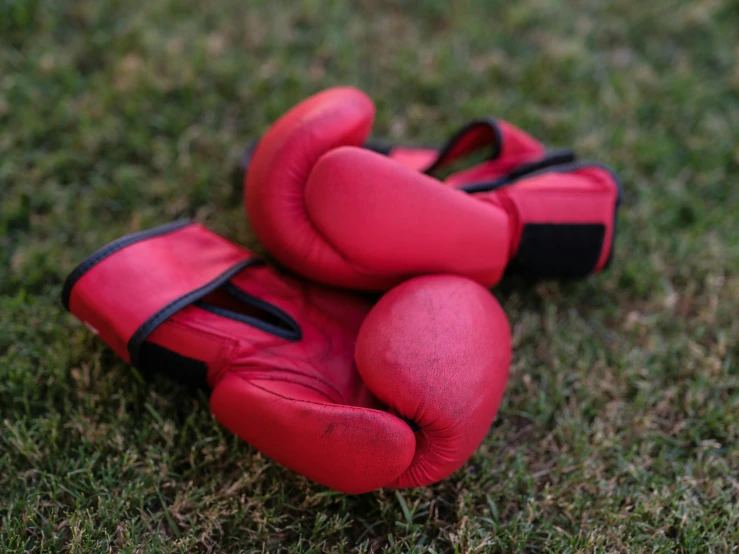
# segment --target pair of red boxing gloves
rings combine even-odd
[[[579,277],[602,270],[611,259],[620,189],[616,177],[603,166],[576,162],[569,152],[550,152],[528,134],[502,121],[481,120],[464,127],[441,149],[381,146],[367,141],[375,112],[371,100],[354,88],[334,88],[309,98],[282,116],[250,152],[245,183],[246,210],[256,235],[279,261],[308,280],[278,272],[248,251],[195,223],[178,222],[122,238],[94,253],[70,274],[63,289],[64,305],[122,357],[146,374],[161,372],[185,382],[211,388],[211,410],[220,423],[274,460],[320,483],[343,492],[360,493],[383,487],[425,486],[449,476],[467,461],[487,434],[504,393],[511,355],[510,332],[504,313],[487,288],[496,284],[506,270],[544,277]],[[439,180],[431,176],[484,147],[491,151],[484,161]],[[338,288],[385,293],[378,301]]]

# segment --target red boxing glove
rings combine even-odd
[[[224,426],[278,462],[322,484],[352,494],[380,488],[424,486],[443,479],[462,466],[485,437],[501,401],[507,379],[511,347],[508,323],[497,301],[480,285],[458,276],[440,275],[412,279],[389,292],[373,307],[362,298],[280,275],[248,252],[197,224],[182,222],[125,237],[106,246],[76,268],[65,282],[63,297],[66,307],[126,360],[145,372],[161,371],[177,379],[211,386],[211,411]]]
[[[470,122],[453,134],[451,138],[440,148],[435,148],[396,144],[392,144],[376,140],[369,140],[364,143],[364,148],[384,155],[413,170],[431,175],[480,151],[488,150],[485,160],[473,166],[456,172],[446,177],[443,182],[454,186],[473,185],[505,177],[524,166],[530,167],[534,162],[540,163],[544,161],[548,165],[569,163],[575,161],[574,153],[568,150],[547,151],[544,145],[523,131],[504,121],[491,118],[485,118]],[[245,151],[240,159],[239,174],[242,183],[258,144],[256,140]]]
[[[288,267],[317,281],[355,289],[385,290],[410,277],[433,273],[453,273],[466,276],[488,287],[498,283],[507,267],[539,277],[576,277],[603,270],[611,256],[621,186],[611,171],[596,164],[563,164],[568,155],[547,155],[538,142],[508,124],[478,125],[476,131],[466,131],[445,156],[438,156],[436,166],[496,136],[500,140],[497,157],[447,180],[453,186],[442,186],[438,180],[418,172],[428,160],[386,157],[363,147],[375,116],[373,104],[363,92],[350,88],[334,88],[307,99],[279,119],[257,145],[248,168],[245,200],[250,222],[263,244]]]

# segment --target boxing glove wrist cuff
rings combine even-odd
[[[186,220],[123,237],[105,246],[80,264],[69,276],[64,285],[62,296],[65,307],[86,324],[125,360],[139,367],[142,346],[147,337],[160,325],[172,315],[218,288],[246,266],[263,263],[251,254],[201,226]]]
[[[603,249],[606,230],[605,225],[598,223],[589,224],[585,223],[527,223],[523,227],[518,249],[507,268],[509,274],[524,274],[532,276],[570,278],[582,277],[594,272]]]
[[[489,185],[490,198],[505,206],[514,223],[512,255],[506,271],[510,273],[552,278],[575,278],[598,272],[606,268],[612,259],[616,230],[617,214],[622,195],[621,185],[615,173],[605,166],[589,163],[560,164],[556,155],[539,163],[535,163]],[[475,190],[485,190],[479,185]]]

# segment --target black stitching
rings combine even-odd
[[[140,347],[144,341],[161,323],[186,306],[219,287],[240,271],[249,266],[264,263],[261,259],[249,259],[236,264],[208,283],[171,302],[159,310],[140,326],[138,330],[133,334],[128,343],[128,351],[133,365],[137,367]]]
[[[456,131],[438,151],[437,157],[423,173],[430,174],[437,169],[441,162],[464,136],[476,127],[486,126],[491,128],[496,138],[489,159],[495,159],[500,155],[502,147],[502,133],[497,122],[494,118],[484,118],[471,121]],[[393,149],[400,146],[411,149],[432,149],[436,151],[436,147],[412,145],[414,146],[384,142],[378,139],[368,139],[362,146],[366,149],[387,156],[391,155]],[[244,151],[240,159],[239,167],[243,174],[247,173],[260,139],[255,139]]]
[[[69,305],[72,289],[82,276],[96,265],[111,255],[131,245],[141,241],[173,232],[192,224],[191,220],[180,220],[161,226],[128,235],[115,240],[103,247],[87,258],[74,269],[69,275],[65,281],[62,291],[62,301],[65,308],[69,311]]]
[[[442,161],[452,150],[464,136],[477,127],[486,126],[492,129],[495,137],[495,142],[493,145],[493,150],[488,159],[492,160],[499,157],[502,149],[502,133],[498,124],[494,118],[485,118],[474,120],[464,126],[457,131],[452,136],[439,151],[436,159],[423,173],[431,175],[441,165]]]
[[[622,203],[623,195],[623,186],[616,172],[611,168],[603,164],[592,162],[581,162],[575,161],[570,163],[546,165],[525,175],[525,177],[531,177],[547,173],[565,173],[573,171],[592,167],[599,168],[609,173],[617,188],[617,198],[614,210],[613,230],[611,240],[609,247],[609,254],[603,269],[608,268],[612,261],[614,253],[618,218],[618,210]],[[494,188],[497,188],[514,183],[516,178],[509,182],[505,182]],[[478,191],[472,191],[466,190],[466,186],[459,189],[468,192],[483,192],[482,190]],[[506,177],[501,180],[508,179]]]
[[[573,152],[569,150],[557,150],[549,153],[543,158],[534,162],[524,164],[503,177],[497,179],[492,181],[485,182],[471,183],[457,189],[468,193],[489,192],[510,184],[524,177],[530,176],[544,172],[543,170],[567,164],[572,164],[575,160],[575,156]]]
[[[231,283],[227,283],[224,288],[229,295],[244,303],[264,311],[281,321],[287,328],[281,327],[248,315],[241,314],[228,309],[217,306],[201,301],[196,304],[200,308],[220,316],[241,322],[278,337],[293,341],[302,339],[302,331],[297,321],[279,307],[246,293]]]

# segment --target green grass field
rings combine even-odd
[[[739,5],[733,0],[641,0],[397,1],[239,0],[0,0],[0,552],[349,552],[730,552],[739,546],[739,166]],[[189,216],[262,253],[243,216],[241,191],[231,175],[243,146],[285,110],[312,92],[337,84],[357,85],[377,100],[376,137],[434,144],[472,117],[492,114],[518,124],[553,146],[570,147],[619,171],[625,190],[615,261],[607,272],[579,283],[506,283],[494,291],[510,317],[515,341],[510,389],[488,438],[468,464],[450,479],[430,488],[347,496],[332,492],[277,465],[215,424],[205,397],[161,379],[145,383],[60,306],[60,287],[69,270],[95,249],[121,235]]]

